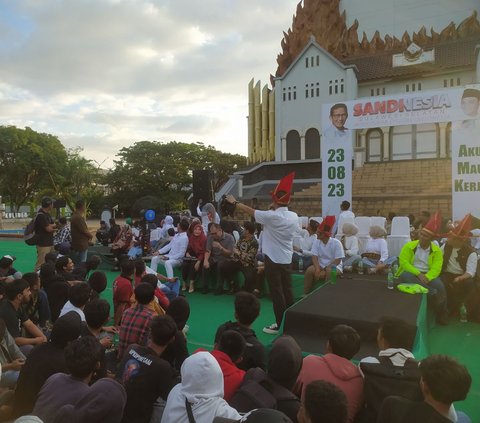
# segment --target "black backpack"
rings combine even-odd
[[[423,396],[420,387],[420,373],[418,361],[411,359],[407,359],[403,367],[393,365],[389,357],[385,356],[379,356],[380,363],[360,363],[360,368],[364,376],[364,396],[365,400],[364,409],[360,412],[356,421],[364,423],[371,422],[376,422],[377,416],[383,401],[387,397],[393,395],[400,396],[415,401],[423,401]]]
[[[23,237],[26,244],[32,246],[37,244],[38,238],[38,237],[35,232],[35,226],[36,220],[38,216],[38,212],[32,220],[31,218],[31,220],[26,227],[24,231],[24,237]]]

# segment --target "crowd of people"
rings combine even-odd
[[[6,254],[0,261],[0,335],[1,341],[0,418],[22,421],[69,422],[205,423],[234,421],[297,422],[468,422],[468,417],[454,409],[453,402],[466,399],[472,381],[467,369],[452,357],[433,355],[419,362],[413,356],[403,320],[385,316],[378,325],[378,357],[364,357],[358,366],[351,361],[360,351],[361,339],[354,327],[338,325],[330,331],[324,356],[309,355],[303,359],[301,349],[293,337],[283,335],[275,339],[268,354],[251,326],[260,314],[260,295],[266,278],[276,321],[263,329],[265,333],[278,334],[284,312],[294,301],[291,285],[291,261],[305,270],[305,293],[310,292],[316,282],[330,279],[333,267],[339,274],[364,267],[374,274],[396,267],[397,284],[418,284],[428,290],[439,324],[445,324],[449,313],[455,314],[474,293],[477,255],[469,245],[471,224],[467,217],[450,230],[443,245],[434,240],[439,237],[438,214],[417,228],[416,239],[404,245],[399,257],[389,257],[385,240],[386,228],[372,227],[366,249],[367,254],[358,254],[354,225],[344,226],[340,240],[334,237],[336,219],[328,216],[320,222],[311,219],[303,232],[297,215],[288,209],[293,173],[282,180],[273,193],[271,210],[262,211],[239,202],[231,195],[224,200],[234,213],[240,211],[253,217],[241,227],[230,220],[221,220],[211,203],[198,208],[199,218],[166,216],[157,228],[144,219],[136,223],[129,220],[122,226],[103,222],[96,234],[98,243],[110,246],[120,272],[108,294],[106,273],[98,270],[101,258],[86,254],[93,238],[84,218],[85,205],[80,199],[70,223],[55,224],[50,217],[53,201],[45,197],[35,220],[37,259],[34,272],[23,274],[14,268],[15,257]],[[220,324],[216,332],[212,352],[201,349],[189,354],[186,340],[190,307],[185,295],[199,289],[202,294],[235,294],[234,320]],[[379,372],[388,375],[394,369],[403,368],[409,382],[394,380],[374,390]],[[240,271],[245,278],[242,290],[236,276]],[[101,298],[110,295],[113,305],[113,325],[109,301]],[[300,234],[302,242],[294,246],[293,238]],[[347,206],[342,204],[342,212],[352,213]],[[156,272],[159,264],[166,274]],[[474,305],[468,311],[473,320]]]

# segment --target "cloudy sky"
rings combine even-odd
[[[140,140],[203,142],[223,151],[247,154],[247,84],[252,77],[267,84],[270,72],[274,74],[283,31],[289,29],[298,0],[0,0],[0,125],[28,126],[35,130],[55,134],[68,147],[83,146],[85,155],[106,167],[111,166],[117,150]],[[417,5],[416,0],[343,0],[349,24],[357,15],[370,36],[378,21],[372,11],[384,9],[390,28],[395,28],[394,17]],[[440,4],[446,24],[456,11],[467,17],[479,0],[422,0],[427,15]],[[396,26],[403,31],[411,16]]]
[[[270,73],[274,73],[283,31],[290,26],[297,2],[289,0],[151,0],[10,0],[0,0],[0,123],[56,134],[67,147],[82,146],[87,157],[110,166],[119,148],[140,140],[203,142],[223,151],[246,154],[247,84],[252,77],[267,82]]]

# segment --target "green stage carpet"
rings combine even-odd
[[[429,353],[437,353],[446,354],[456,357],[467,366],[473,379],[472,389],[466,401],[455,404],[457,409],[464,411],[470,416],[473,422],[480,422],[480,361],[478,357],[480,349],[480,325],[469,323],[461,323],[452,321],[449,326],[429,328],[426,342],[427,350],[417,352],[419,360]],[[233,303],[234,297],[229,295],[213,296],[213,294],[203,295],[199,293],[195,293],[186,295],[192,309],[188,324],[190,328],[188,335],[189,350],[193,351],[198,348],[212,349],[216,328],[225,321],[234,319]],[[35,260],[35,247],[29,247],[20,240],[0,240],[0,257],[6,254],[11,254],[17,257],[15,264],[16,269],[23,272],[32,271]],[[274,318],[271,303],[268,298],[261,298],[261,314],[254,324],[254,328],[260,341],[267,345],[271,343],[273,337],[262,332],[263,327],[274,322]],[[106,270],[109,286],[102,296],[111,303],[112,297],[111,285],[118,273]],[[298,279],[295,284],[294,290],[297,298],[301,291]]]

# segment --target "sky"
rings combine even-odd
[[[270,73],[274,73],[283,33],[290,25],[297,2],[288,0],[67,0],[0,0],[0,124],[24,127],[56,135],[66,147],[82,146],[84,156],[110,168],[119,149],[141,140],[201,142],[227,152],[247,155],[247,84],[252,77],[268,82]]]
[[[83,155],[105,168],[111,167],[116,154],[121,148],[142,140],[159,141],[203,142],[225,152],[247,154],[248,83],[252,77],[266,84],[276,69],[276,56],[280,53],[283,34],[291,25],[298,0],[0,0],[0,125],[28,126],[37,131],[55,134],[67,148],[81,146]],[[408,22],[418,29],[417,22],[409,17],[401,20],[403,10],[415,10],[415,16],[422,20],[428,15],[443,27],[455,13],[467,17],[480,0],[343,0],[349,25],[357,16],[370,37],[378,22],[374,10],[383,10],[389,18],[386,29],[398,27],[403,31]]]

